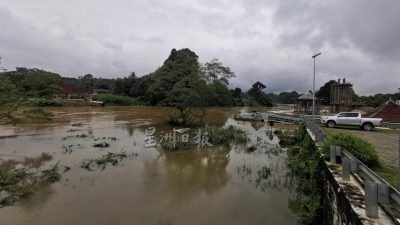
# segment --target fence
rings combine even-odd
[[[365,195],[365,204],[366,216],[374,218],[378,218],[378,203],[384,211],[392,218],[395,223],[400,225],[400,192],[383,179],[345,149],[343,149],[339,146],[330,146],[330,163],[335,164],[340,161],[342,165],[342,181],[350,181],[350,174],[364,187]],[[325,133],[313,120],[304,118],[304,122],[307,128],[314,136],[316,142],[323,142],[327,136]]]

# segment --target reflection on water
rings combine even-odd
[[[246,131],[249,136],[248,146],[221,146],[173,152],[166,152],[159,148],[144,148],[145,129],[151,126],[155,126],[158,132],[166,132],[172,129],[167,123],[167,109],[158,107],[108,107],[104,108],[52,108],[56,117],[52,122],[36,123],[13,126],[8,125],[0,127],[0,134],[16,134],[18,137],[0,139],[0,157],[19,158],[38,155],[45,151],[51,153],[54,159],[52,163],[60,161],[60,168],[71,168],[62,175],[62,180],[52,186],[43,188],[29,200],[21,202],[14,206],[0,209],[0,225],[44,224],[216,224],[296,224],[296,217],[293,211],[292,188],[286,165],[286,150],[279,147],[277,137],[272,134],[272,128],[262,123],[238,122],[231,119],[234,113],[252,110],[244,108],[212,108],[207,111],[206,123],[224,126],[234,125]],[[87,171],[79,167],[84,159],[96,159],[110,152],[115,153],[122,152],[139,154],[136,158],[124,160],[113,166],[109,166],[103,171]],[[98,148],[93,147],[96,141],[113,137],[117,138],[109,141],[110,147]],[[245,151],[249,146],[254,146],[254,151]]]

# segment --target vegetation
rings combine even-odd
[[[263,92],[263,88],[264,90],[266,87],[264,84],[258,81],[255,83],[254,83],[247,93],[248,94],[254,98],[257,103],[263,106],[272,106],[272,102],[268,95]]]
[[[299,224],[321,224],[322,219],[322,215],[321,182],[321,177],[319,174],[319,154],[314,145],[310,137],[306,131],[305,127],[302,126],[297,130],[296,135],[292,136],[296,144],[291,146],[288,151],[288,165],[292,172],[297,178],[297,186],[298,190],[302,195],[299,200],[300,201],[301,209],[299,219]]]
[[[298,92],[294,91],[290,92],[282,92],[278,94],[270,93],[268,95],[271,100],[275,103],[288,104],[293,104],[295,103],[297,98],[301,96],[300,95]]]
[[[324,153],[329,155],[331,145],[336,145],[341,146],[347,150],[357,158],[369,167],[373,169],[380,167],[378,156],[373,147],[373,146],[366,141],[362,139],[351,134],[345,133],[338,133],[332,135],[327,138],[323,144],[322,148]]]
[[[114,166],[118,165],[121,161],[127,158],[133,158],[137,156],[138,155],[137,153],[133,153],[129,154],[125,152],[121,152],[117,153],[108,152],[108,153],[96,159],[86,159],[82,161],[81,167],[89,171],[102,170],[104,170],[109,163],[113,166]]]
[[[106,105],[110,105],[129,106],[139,105],[143,105],[145,104],[135,98],[127,96],[122,95],[118,95],[107,93],[104,94],[98,94],[93,96],[92,99],[95,101],[100,101],[104,102]]]
[[[43,164],[43,163],[52,159],[51,155],[44,153],[42,155],[36,158],[27,158],[22,162],[10,160],[0,164],[0,208],[5,206],[14,204],[17,201],[28,198],[39,188],[43,185],[48,185],[59,180],[61,175],[58,172],[58,163],[48,169],[41,170],[40,168]]]
[[[226,128],[222,127],[212,126],[207,126],[202,129],[198,130],[189,134],[193,136],[193,137],[197,137],[199,130],[201,133],[205,141],[212,145],[217,145],[242,144],[246,144],[248,140],[247,134],[243,130],[230,126]],[[195,146],[200,143],[196,143],[197,138],[189,139],[188,141],[184,141],[180,138],[176,137],[175,144],[173,140],[163,140],[161,143],[162,148],[169,150],[178,150],[187,149]]]
[[[242,144],[247,143],[248,139],[247,134],[242,130],[231,125],[232,126],[226,127],[228,128],[223,128],[215,126],[205,126],[204,131],[208,133],[209,140],[213,145],[226,144],[234,143],[237,144]]]
[[[330,98],[331,85],[333,84],[337,84],[337,81],[333,80],[331,80],[327,82],[315,93],[316,97],[317,97],[323,100],[323,103],[328,104],[329,104]]]

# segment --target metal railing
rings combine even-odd
[[[393,187],[385,180],[378,175],[359,160],[348,151],[339,146],[330,146],[330,158],[329,162],[332,164],[336,164],[338,158],[341,162],[342,166],[342,181],[350,181],[350,174],[364,187],[365,195],[365,208],[367,217],[378,218],[378,203],[384,211],[391,217],[395,224],[400,224],[400,192]],[[327,137],[326,133],[311,119],[304,119],[304,122],[307,128],[314,136],[316,142],[323,142]]]

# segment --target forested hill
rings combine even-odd
[[[124,105],[140,104],[153,105],[169,105],[186,104],[193,106],[270,106],[275,103],[293,104],[300,94],[295,91],[276,94],[265,94],[268,89],[266,85],[257,81],[244,92],[239,88],[229,89],[229,79],[235,76],[234,72],[217,59],[213,59],[203,65],[198,62],[198,55],[189,49],[173,50],[161,66],[152,73],[139,77],[133,72],[122,78],[109,79],[103,78],[96,78],[90,74],[75,78],[64,77],[58,74],[38,69],[17,68],[13,71],[0,72],[0,98],[9,99],[10,91],[17,97],[29,99],[39,99],[47,105],[54,103],[56,97],[61,95],[67,86],[71,90],[85,90],[100,89],[107,90],[111,93],[96,96],[98,100],[104,101],[111,104]],[[364,103],[368,106],[376,107],[382,104],[390,98],[395,99],[399,98],[400,93],[390,94],[377,94],[373,96],[358,96],[354,93],[354,99]],[[329,99],[330,85],[336,81],[328,81],[316,92],[316,96],[323,99]],[[53,103],[47,104],[46,100]]]
[[[175,106],[184,103],[193,106],[255,106],[259,105],[270,106],[272,105],[270,98],[264,93],[266,86],[258,81],[246,92],[242,92],[241,88],[229,89],[229,79],[235,76],[234,72],[227,66],[225,66],[217,59],[213,59],[202,66],[198,61],[198,56],[192,51],[188,49],[183,49],[179,50],[173,49],[161,67],[149,74],[139,77],[133,72],[126,77],[113,79],[97,78],[90,74],[77,78],[73,78],[63,77],[58,74],[49,72],[39,69],[16,68],[16,71],[9,71],[0,73],[0,92],[7,90],[14,89],[16,93],[28,98],[38,98],[51,100],[60,95],[65,87],[75,87],[74,90],[81,89],[103,89],[111,91],[110,95],[130,97],[149,105],[166,105]]]

